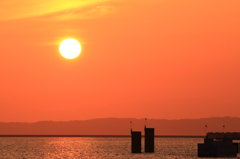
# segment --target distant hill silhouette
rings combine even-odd
[[[130,135],[130,126],[129,122],[133,120],[133,130],[143,130],[144,126],[144,119],[108,118],[104,119],[98,119],[79,121],[68,121],[64,122],[54,121],[44,121],[32,123],[19,123],[15,122],[9,123],[0,122],[0,135]],[[206,131],[240,131],[240,118],[228,117],[218,117],[214,118],[188,119],[175,120],[153,119],[147,121],[147,125],[150,127],[155,127],[157,135],[203,135]],[[225,125],[225,129],[223,129],[223,125]],[[207,123],[207,128],[204,127]]]

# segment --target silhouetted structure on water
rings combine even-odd
[[[145,123],[145,151],[147,153],[153,153],[155,148],[154,147],[154,128],[147,128]],[[132,131],[132,127],[131,130],[131,149],[132,153],[141,153],[141,139],[142,141],[141,131]],[[131,121],[130,124],[132,124]],[[146,123],[146,120],[145,121]]]
[[[154,128],[147,128],[147,118],[145,118],[145,129],[144,127],[145,135],[145,152],[148,153],[153,153],[154,151]]]
[[[142,136],[140,131],[132,131],[132,121],[130,121],[131,136],[131,152],[134,153],[141,153],[141,144]]]
[[[240,140],[240,133],[207,133],[206,137],[204,139],[204,143],[202,144],[198,144],[198,157],[237,157],[237,155],[240,151],[240,144],[238,143],[233,143],[233,140]]]
[[[142,138],[141,133],[140,131],[132,131],[131,129],[131,149],[132,153],[141,153],[141,142]]]
[[[154,128],[146,128],[146,125],[145,127],[145,152],[148,153],[153,153],[154,151]]]

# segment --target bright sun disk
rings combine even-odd
[[[82,50],[82,48],[80,42],[75,39],[74,39],[68,38],[70,39],[66,39],[61,42],[59,48],[60,54],[64,57],[68,59],[73,59],[79,56]]]

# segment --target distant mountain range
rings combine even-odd
[[[144,119],[118,118],[106,118],[102,119],[98,119],[77,121],[65,121],[61,122],[57,121],[43,121],[32,123],[24,123],[12,122],[10,123],[0,122],[0,135],[130,135],[130,121],[132,121],[132,126],[133,130],[143,130],[145,123]],[[214,118],[188,119],[175,120],[155,119],[147,119],[147,127],[154,127],[156,131],[156,135],[204,135],[207,131],[216,132],[228,131],[231,132],[240,132],[240,118],[228,117],[218,117]]]

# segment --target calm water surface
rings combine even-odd
[[[179,159],[197,159],[197,143],[201,143],[203,139],[189,138],[156,138],[156,153],[152,154],[130,154],[130,138],[93,138],[95,137],[87,138],[61,138],[63,137],[55,138],[49,138],[0,138],[0,159],[76,159],[116,159],[120,158],[127,159]]]

